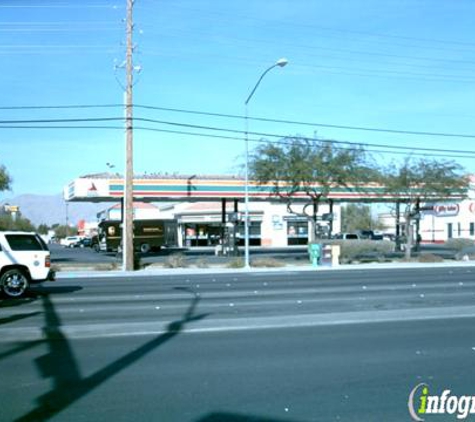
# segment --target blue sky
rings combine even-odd
[[[134,167],[136,173],[235,174],[240,172],[244,157],[243,134],[193,128],[184,125],[195,125],[238,131],[244,131],[244,119],[165,111],[171,109],[243,116],[245,100],[262,72],[282,56],[290,60],[287,67],[273,69],[265,78],[249,104],[249,131],[285,136],[298,135],[358,143],[407,147],[403,154],[411,154],[411,148],[475,151],[475,137],[448,137],[353,130],[326,127],[321,125],[350,126],[408,131],[475,135],[475,30],[473,23],[475,4],[472,0],[349,0],[345,1],[275,0],[224,1],[198,0],[181,1],[136,0],[134,10],[136,48],[133,62],[143,70],[135,76],[134,103],[158,108],[154,109],[135,108],[135,116],[174,124],[139,122],[135,124],[152,130],[136,129],[134,136]],[[1,122],[35,120],[122,117],[124,70],[114,67],[125,58],[125,0],[0,0],[0,51],[2,66],[0,108]],[[106,171],[108,161],[121,173],[124,167],[124,134],[121,121],[65,124],[71,126],[112,126],[116,129],[70,128],[39,129],[40,123],[0,123],[0,163],[5,165],[14,179],[13,192],[0,194],[0,198],[23,193],[55,194],[77,176]],[[373,145],[375,159],[382,164],[405,157]],[[107,108],[29,109],[24,106],[55,106],[59,105],[119,105]],[[470,171],[475,171],[475,160],[467,154],[456,154],[466,157],[456,159]],[[304,122],[308,125],[254,121],[252,117]],[[201,136],[168,133],[167,131],[195,132]],[[237,139],[222,139],[205,136],[212,133]],[[448,153],[438,152],[441,157],[450,158]],[[262,138],[251,134],[251,140]]]

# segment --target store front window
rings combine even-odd
[[[307,219],[303,220],[299,220],[287,220],[287,231],[288,245],[304,245],[308,243],[308,223]]]
[[[198,246],[214,246],[218,244],[221,236],[221,224],[195,224],[191,223],[184,225],[184,230],[183,237],[185,246],[189,247]]]
[[[187,247],[196,247],[215,246],[219,244],[222,236],[224,235],[225,239],[225,244],[231,243],[234,236],[235,236],[237,245],[240,246],[244,246],[244,227],[243,223],[238,224],[235,235],[234,232],[233,227],[226,226],[223,231],[223,226],[219,223],[197,224],[199,223],[187,223],[183,225],[183,233],[184,245]],[[261,246],[261,221],[256,222],[251,222],[249,230],[249,242],[251,246]]]

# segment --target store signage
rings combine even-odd
[[[14,205],[10,205],[6,204],[4,207],[5,212],[11,213],[15,213],[19,211],[19,206]]]
[[[459,213],[460,208],[459,204],[435,204],[433,210],[434,208],[434,214],[439,217],[444,217],[457,216]]]
[[[98,195],[98,191],[96,186],[94,182],[93,181],[90,185],[90,186],[87,191],[87,197],[97,197]]]

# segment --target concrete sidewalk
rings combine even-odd
[[[218,274],[246,274],[267,273],[286,274],[284,273],[308,272],[349,271],[374,270],[392,270],[445,268],[475,268],[475,261],[457,261],[455,262],[431,263],[387,263],[353,264],[339,265],[334,267],[328,266],[323,266],[313,267],[311,264],[298,266],[289,266],[273,268],[224,268],[220,267],[208,268],[161,268],[153,267],[131,272],[114,270],[110,271],[79,270],[77,271],[61,271],[57,273],[57,279],[84,278],[111,278],[118,277],[123,278],[138,277],[161,276],[195,275]]]

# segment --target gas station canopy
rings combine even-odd
[[[244,178],[229,176],[147,175],[133,178],[133,195],[134,199],[147,202],[172,201],[215,201],[221,198],[238,199],[245,198],[245,182]],[[116,202],[123,198],[124,182],[122,176],[105,173],[80,177],[72,181],[64,190],[64,197],[65,201],[82,202]],[[382,185],[370,185],[354,187],[335,187],[325,199],[337,202],[394,202],[399,197],[387,193]],[[276,200],[272,190],[273,184],[261,185],[254,181],[249,181],[249,197],[251,201],[259,200],[263,201]],[[308,202],[309,198],[305,193],[300,192],[292,196],[293,200]]]

